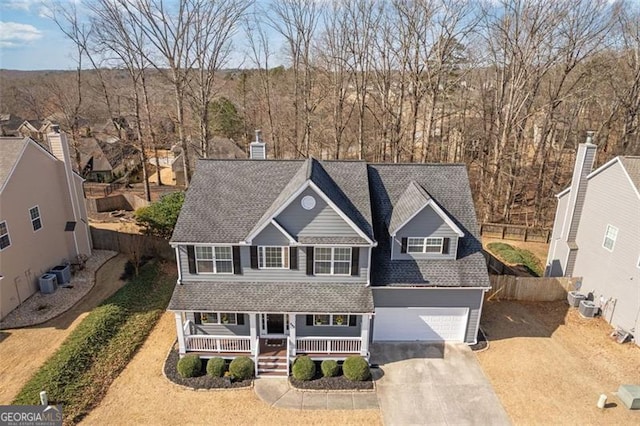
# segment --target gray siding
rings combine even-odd
[[[359,234],[311,188],[307,188],[288,206],[276,217],[277,222],[296,238],[300,236],[326,237],[331,236],[348,237],[359,236]],[[306,210],[302,208],[300,203],[302,198],[308,195],[313,196],[316,201],[316,206],[311,210]]]
[[[640,253],[640,200],[635,192],[620,163],[616,162],[590,179],[576,240],[578,251],[574,272],[575,276],[583,277],[581,292],[585,293],[592,292],[597,303],[601,295],[605,301],[611,299],[602,316],[613,325],[622,327],[627,330],[636,329],[636,339],[640,333],[638,313],[640,306],[640,270],[637,266]],[[607,225],[618,227],[618,233],[613,252],[604,248],[603,243]]]
[[[546,276],[564,276],[566,271],[569,249],[569,248],[566,242],[563,238],[562,233],[569,200],[569,193],[567,193],[558,199],[558,204],[556,212],[546,267],[547,269]]]
[[[272,224],[270,224],[263,230],[254,238],[252,244],[260,246],[270,245],[279,246],[286,246],[290,244],[289,239],[279,230]]]
[[[465,342],[470,343],[476,341],[478,322],[481,312],[482,299],[484,294],[483,290],[475,289],[454,289],[450,290],[446,289],[417,289],[413,288],[405,289],[400,289],[378,288],[373,287],[374,304],[376,308],[381,307],[432,307],[436,308],[441,307],[469,307],[469,314]],[[375,317],[374,315],[373,326],[375,329]]]
[[[574,173],[572,177],[572,189],[570,195],[570,207],[573,205],[572,211],[569,212],[570,216],[567,230],[566,227],[564,231],[568,233],[566,237],[567,241],[575,242],[583,209],[588,186],[587,176],[591,172],[597,147],[593,146],[580,145],[578,152],[574,169]]]
[[[314,336],[333,337],[360,337],[361,333],[361,316],[357,316],[356,326],[306,326],[306,315],[296,315],[296,337],[310,337]]]
[[[195,324],[194,312],[186,312],[186,319],[192,321],[193,324],[192,329],[193,334],[215,335],[226,336],[250,336],[249,314],[237,314],[240,315],[244,315],[244,325],[229,325],[199,324]]]
[[[419,213],[397,232],[396,236],[393,239],[393,245],[392,252],[394,260],[429,259],[455,259],[456,257],[458,242],[458,236],[429,205]],[[435,237],[450,238],[449,255],[431,253],[427,254],[401,253],[401,239],[410,237]]]
[[[290,250],[298,250],[298,270],[282,269],[251,269],[250,254],[250,249],[247,245],[240,248],[242,269],[242,275],[228,274],[204,274],[198,275],[189,273],[189,269],[186,246],[179,246],[179,263],[184,281],[264,281],[272,282],[279,281],[293,282],[298,281],[306,282],[310,281],[319,282],[367,282],[369,255],[370,248],[366,247],[360,247],[360,255],[359,259],[360,271],[360,276],[354,276],[322,275],[312,276],[306,275],[306,247],[291,247]]]

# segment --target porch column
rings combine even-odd
[[[297,343],[296,342],[296,314],[290,314],[288,315],[289,327],[289,338],[291,342],[292,346],[290,349],[291,356],[294,357],[296,356]]]
[[[180,356],[186,355],[186,349],[184,332],[183,328],[184,326],[182,318],[182,312],[176,312],[175,317],[177,333],[177,338],[179,346],[179,352]]]
[[[252,352],[254,356],[258,354],[259,349],[256,345],[257,333],[257,324],[256,317],[260,314],[251,313],[249,314],[250,334],[250,345]]]
[[[368,355],[369,349],[369,334],[371,319],[371,315],[366,314],[362,315],[361,324],[361,349],[360,354],[365,357]]]

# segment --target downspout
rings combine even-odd
[[[181,267],[179,250],[179,246],[175,246],[175,251],[177,264],[178,268],[177,266],[178,275],[177,282],[178,285],[182,285],[182,278]]]

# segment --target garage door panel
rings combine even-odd
[[[468,308],[377,308],[375,312],[373,339],[377,341],[443,341],[460,342],[464,341],[467,326],[468,314]]]

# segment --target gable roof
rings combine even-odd
[[[465,286],[472,287],[489,287],[488,277],[480,240],[474,206],[465,165],[459,164],[369,164],[368,169],[369,183],[371,191],[374,231],[380,246],[373,252],[371,276],[373,286],[424,286],[453,287]],[[412,182],[421,187],[430,196],[431,200],[437,200],[443,212],[465,236],[458,239],[457,260],[391,260],[391,242],[390,225],[394,210],[399,204],[404,203],[403,197]],[[417,190],[412,188],[410,194]]]
[[[594,170],[587,176],[587,180],[589,180],[593,177],[603,172],[615,163],[620,163],[638,197],[640,197],[640,156],[617,156],[601,166]],[[556,198],[560,198],[570,193],[571,188],[571,184],[566,188],[557,194],[556,193]]]
[[[243,241],[266,226],[298,191],[304,190],[305,185],[313,185],[320,191],[368,238],[373,241],[373,231],[366,162],[321,162],[315,159],[301,160],[197,160],[196,170],[171,239],[171,243],[234,243]]]
[[[4,188],[6,182],[11,174],[11,173],[22,154],[30,138],[12,137],[0,137],[0,189]]]
[[[318,160],[310,158],[305,161],[282,191],[245,238],[249,241],[268,225],[272,219],[281,212],[305,189],[310,186],[323,197],[328,204],[333,205],[337,211],[357,232],[363,236],[363,240],[358,239],[354,242],[373,243],[374,240],[370,218],[370,208],[368,200],[361,200],[361,206],[365,212],[369,214],[369,221],[364,217],[329,174]],[[345,177],[347,170],[344,166],[335,167],[337,163],[325,163],[327,168],[331,170],[333,175],[339,179]],[[366,163],[351,163],[356,169],[360,166],[360,176],[353,176],[354,179],[366,177]],[[350,194],[356,198],[359,189],[354,187]],[[350,179],[341,179],[343,187],[349,185]],[[361,190],[365,190],[368,199],[368,186],[359,184]]]

